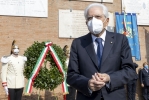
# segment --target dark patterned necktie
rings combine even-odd
[[[98,43],[97,50],[98,63],[98,67],[100,68],[102,56],[103,48],[102,42],[102,38],[96,38],[95,42],[96,41]]]

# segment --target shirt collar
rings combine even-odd
[[[105,43],[106,31],[104,31],[104,32],[100,37],[101,39],[102,37],[102,39]],[[98,38],[98,37],[97,37],[92,34],[91,34],[93,42],[95,42],[95,39]]]

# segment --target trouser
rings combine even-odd
[[[149,86],[144,86],[143,89],[143,94],[144,100],[149,100]]]
[[[15,89],[8,88],[10,100],[21,100],[23,91],[23,88]]]
[[[68,93],[66,96],[66,100],[75,100],[76,93],[76,89],[70,86],[68,86],[69,95]]]
[[[128,99],[126,100],[135,100],[136,88],[137,84],[137,80],[134,80],[130,81],[127,85],[127,93]]]
[[[104,98],[101,98],[101,100],[104,100]]]

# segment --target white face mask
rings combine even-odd
[[[90,32],[94,34],[99,34],[103,29],[103,22],[99,19],[97,19],[93,17],[92,20],[88,21],[87,25]]]
[[[13,49],[13,54],[17,55],[19,53],[19,49]]]

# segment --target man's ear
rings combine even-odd
[[[87,26],[87,22],[88,22],[86,19],[86,24]]]
[[[109,20],[109,18],[107,18],[106,21],[106,26],[108,26]]]

